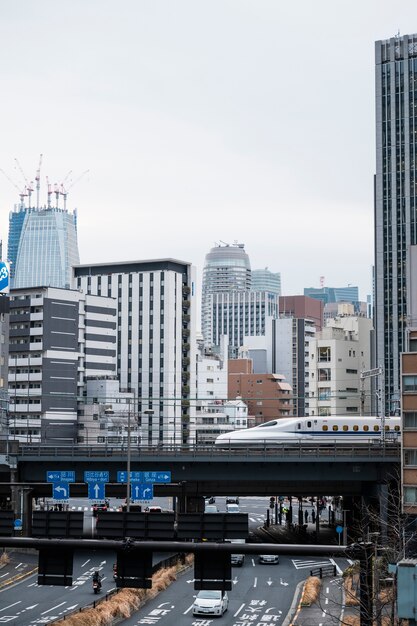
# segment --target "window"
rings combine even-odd
[[[318,374],[319,382],[331,381],[331,370],[328,368],[321,368],[318,370]]]
[[[374,425],[373,428],[374,431],[377,432],[381,429],[379,427],[378,425]]]
[[[407,375],[408,376],[403,376],[403,391],[406,392],[410,392],[417,391],[417,376]]]
[[[403,420],[404,428],[417,428],[417,412],[404,412],[403,415]]]
[[[401,426],[398,425],[394,426],[394,430],[395,432],[399,432],[400,431],[400,427]]]
[[[321,362],[329,362],[331,359],[331,352],[330,347],[319,347],[318,352],[318,361]]]
[[[363,427],[363,431],[367,432],[368,430],[369,432],[369,426],[365,424]]]
[[[404,451],[404,465],[407,466],[417,466],[417,449],[408,449]]]
[[[405,504],[417,504],[417,488],[415,487],[410,487],[404,486],[404,500]]]
[[[337,425],[333,425],[332,429],[334,432],[338,431],[338,427]]]
[[[347,425],[343,425],[342,429],[343,429],[344,432],[348,431],[349,429]]]
[[[323,431],[328,431],[328,427],[327,425],[323,425],[322,428]]]
[[[356,432],[360,429],[359,428],[358,425],[354,425],[353,427],[353,431]]]

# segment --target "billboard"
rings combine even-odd
[[[10,281],[9,277],[10,275],[10,265],[8,262],[4,262],[0,261],[0,294],[9,293]]]

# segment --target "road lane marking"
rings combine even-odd
[[[326,588],[326,592],[328,595],[329,591],[329,587]]]
[[[23,601],[18,601],[14,603],[5,607],[2,609],[0,609],[0,613],[1,612],[12,607],[17,605],[18,604],[22,602]]]
[[[16,567],[15,565],[15,569],[18,569],[21,565],[22,567],[23,563],[19,563]]]
[[[255,568],[255,561],[252,557],[252,564]]]
[[[256,578],[255,576],[254,583],[253,587],[256,588],[257,586],[257,577]]]
[[[325,604],[328,605],[329,599],[327,596],[325,599]]]
[[[243,603],[236,612],[233,617],[237,617],[238,615],[241,611],[245,605],[245,603]]]
[[[41,613],[41,615],[43,615],[64,605],[65,603],[66,605],[66,601],[65,601]]]
[[[88,559],[88,560],[84,562],[81,566],[82,569],[86,564],[90,562],[91,559]]]
[[[10,574],[8,573],[10,572],[6,572],[6,573],[0,576],[0,578],[2,578]]]
[[[192,611],[193,605],[193,604],[187,609],[185,610],[183,614],[186,615],[191,609]]]
[[[342,569],[341,569],[333,558],[329,558],[330,562],[336,567],[336,572],[340,575],[342,575]]]

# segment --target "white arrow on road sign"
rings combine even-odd
[[[98,498],[100,492],[100,488],[98,484],[96,483],[93,489],[94,489],[96,499],[97,498]]]
[[[148,496],[145,494],[150,494],[152,493],[152,489],[148,488],[145,488],[143,491],[143,497],[145,498]]]
[[[60,486],[59,486],[55,488],[56,493],[57,492],[62,492],[62,494],[65,498],[67,495],[67,491],[64,487]]]

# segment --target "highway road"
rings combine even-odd
[[[232,568],[233,589],[229,593],[229,609],[221,619],[222,626],[264,626],[281,624],[286,616],[292,604],[297,584],[308,576],[311,567],[335,562],[342,569],[348,566],[346,559],[333,560],[325,557],[319,559],[285,556],[281,556],[279,564],[270,565],[258,564],[258,558],[246,555],[244,567]],[[192,610],[193,599],[198,592],[193,589],[193,570],[191,569],[182,575],[168,589],[146,604],[130,618],[122,622],[123,626],[138,626],[142,624],[155,624],[162,626],[212,626],[218,623],[219,617],[205,616],[193,617]]]
[[[31,559],[23,554],[20,559],[15,553],[13,565],[0,570],[0,625],[7,622],[13,626],[31,626],[47,623],[93,602],[95,598],[92,589],[92,573],[98,568],[103,576],[102,596],[115,586],[112,575],[112,566],[115,560],[114,552],[92,554],[81,551],[74,556],[73,586],[68,587],[38,586],[36,574],[9,587],[1,588],[2,581],[16,575],[17,560],[24,563]],[[316,559],[282,556],[280,565],[262,565],[257,562],[257,558],[247,555],[244,568],[233,568],[233,589],[230,593],[230,608],[221,623],[240,626],[244,615],[262,615],[265,619],[258,618],[260,624],[279,623],[278,619],[288,612],[298,582],[308,576],[310,567],[331,562],[328,558]],[[206,626],[212,621],[192,617],[191,606],[195,592],[193,586],[193,570],[191,569],[168,590],[140,610],[133,620],[128,620],[126,624],[161,624],[168,626],[171,622],[195,624]],[[248,513],[250,528],[261,526],[265,519],[269,498],[240,498],[240,511]],[[71,510],[83,509],[89,525],[94,523],[89,502],[84,500],[70,502]],[[220,513],[226,510],[225,498],[218,497],[215,501]],[[164,508],[169,508],[169,499],[158,499],[158,504]],[[348,565],[345,559],[337,560],[343,569]],[[117,509],[119,502],[111,501],[112,508]],[[166,557],[158,554],[153,561]],[[21,564],[17,574],[25,570]]]

